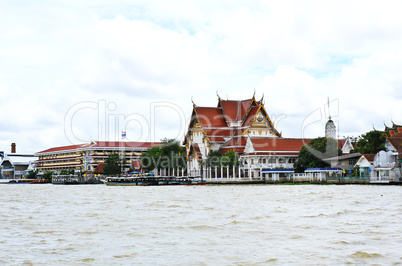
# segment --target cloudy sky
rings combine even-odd
[[[278,130],[286,137],[312,137],[323,136],[328,113],[327,102],[330,98],[329,113],[338,126],[340,136],[357,136],[374,128],[382,129],[393,121],[402,125],[402,20],[399,1],[193,1],[74,0],[12,1],[2,0],[0,6],[0,150],[10,151],[11,142],[17,142],[17,152],[37,152],[51,147],[97,140],[118,140],[121,130],[126,130],[128,139],[134,141],[158,140],[164,137],[182,139],[192,110],[192,99],[197,106],[216,106],[218,94],[223,98],[235,99],[260,98],[264,95],[265,107]]]

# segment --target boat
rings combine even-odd
[[[9,184],[29,184],[38,183],[41,181],[37,179],[11,179],[7,182],[4,183]]]
[[[198,178],[178,177],[158,177],[151,175],[145,176],[110,176],[101,181],[108,186],[153,186],[174,185],[201,185],[206,183],[203,180]]]
[[[57,185],[80,185],[95,184],[99,184],[99,182],[97,178],[93,178],[85,179],[81,178],[76,175],[57,175],[52,177],[52,184]]]
[[[138,178],[136,177],[114,177],[110,176],[105,178],[104,183],[108,186],[136,186],[138,183]]]

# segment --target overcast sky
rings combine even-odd
[[[86,142],[93,140],[119,140],[120,130],[126,130],[128,140],[137,141],[159,140],[165,137],[183,139],[192,109],[192,99],[197,106],[217,106],[217,92],[221,97],[236,100],[252,98],[254,92],[258,101],[264,95],[265,106],[278,131],[285,137],[323,137],[325,123],[330,114],[338,127],[340,136],[357,136],[375,128],[383,130],[385,124],[402,123],[402,19],[399,1],[177,1],[72,0],[64,1],[12,1],[2,0],[0,6],[0,149],[9,153],[12,141],[17,143],[17,152],[34,153],[51,147]],[[330,101],[329,114],[326,105]]]

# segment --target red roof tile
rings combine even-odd
[[[103,174],[104,172],[103,167],[107,164],[100,163],[96,168],[94,171],[95,174]]]
[[[311,141],[310,139],[302,139],[280,138],[252,138],[251,141],[256,152],[257,151],[296,151],[298,152],[301,148],[301,147]]]
[[[388,140],[391,144],[398,152],[402,152],[402,132],[400,132],[392,135],[392,137],[389,137]]]
[[[46,153],[50,153],[66,151],[73,151],[78,149],[89,148],[117,148],[121,147],[128,148],[148,148],[156,146],[161,146],[162,142],[132,142],[120,141],[122,142],[116,141],[96,141],[92,144],[87,144],[89,143],[74,145],[64,146],[51,148],[43,151],[38,152],[37,154]]]
[[[275,155],[292,156],[297,156],[299,155],[298,151],[297,153],[295,152],[291,153],[293,152],[279,152],[281,153],[273,151],[272,152],[268,152],[248,153],[243,154],[243,156],[252,155],[266,155],[266,156],[271,155]]]
[[[226,119],[226,121],[238,121],[242,119],[241,112],[241,102],[239,101],[221,101],[220,103]]]
[[[72,145],[64,146],[49,148],[49,149],[38,152],[38,154],[43,153],[51,153],[63,151],[68,151],[77,149],[82,147],[88,144],[79,144],[77,145]]]
[[[374,158],[376,154],[365,154],[361,155],[363,156],[368,160],[366,161],[373,162],[374,160]]]
[[[250,126],[251,121],[252,122],[256,115],[258,110],[259,110],[259,106],[255,106],[251,108],[249,113],[243,124],[243,126]]]
[[[227,127],[227,125],[222,114],[222,112],[221,108],[201,107],[195,107],[197,114],[198,117],[203,127]]]

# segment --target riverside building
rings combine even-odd
[[[160,146],[161,142],[140,142],[118,141],[91,141],[93,142],[83,144],[55,147],[46,150],[38,152],[35,154],[38,158],[36,165],[36,169],[41,173],[48,171],[59,172],[63,170],[73,170],[76,172],[89,172],[97,174],[103,173],[103,167],[109,154],[118,153],[120,157],[126,159],[126,163],[123,167],[124,171],[139,170],[141,169],[140,158],[142,153],[148,149],[155,146]]]
[[[187,133],[183,143],[186,147],[188,164],[187,168],[190,176],[202,176],[206,178],[263,179],[270,181],[284,181],[293,174],[293,165],[296,161],[302,146],[308,143],[311,139],[297,138],[283,138],[281,133],[276,129],[273,122],[270,118],[263,103],[263,98],[257,102],[254,96],[250,99],[242,100],[224,100],[218,96],[218,103],[216,107],[201,107],[193,103],[193,110]],[[232,151],[239,155],[239,166],[224,169],[205,165],[204,163],[211,151],[218,151],[222,153]],[[343,149],[346,140],[337,141]],[[331,126],[331,133],[336,130]]]
[[[37,158],[34,154],[16,153],[16,144],[12,142],[11,147],[11,153],[0,152],[0,178],[5,179],[22,179],[27,172],[34,169],[35,162]]]

